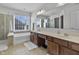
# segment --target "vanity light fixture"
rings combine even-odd
[[[42,9],[38,11],[37,14],[38,15],[45,13],[45,11],[46,10]]]

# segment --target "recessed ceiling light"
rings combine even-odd
[[[59,3],[58,2],[57,7],[60,6],[62,6],[67,3]]]
[[[26,10],[24,7],[24,12]]]

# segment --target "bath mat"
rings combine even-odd
[[[8,49],[8,46],[3,44],[0,44],[0,52]]]
[[[27,47],[28,50],[31,50],[35,48],[38,48],[38,46],[31,42],[28,42],[24,43],[24,46]]]

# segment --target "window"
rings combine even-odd
[[[59,17],[55,17],[57,18],[54,18],[55,28],[59,28]]]
[[[61,17],[61,27],[63,30],[63,14]]]
[[[41,27],[44,28],[44,19],[41,19]]]
[[[15,16],[15,31],[22,30],[29,30],[30,28],[30,16]]]

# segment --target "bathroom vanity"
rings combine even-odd
[[[54,33],[51,33],[43,31],[39,32],[40,31],[31,31],[31,38],[30,36],[31,39],[30,40],[35,44],[39,46],[39,47],[42,46],[46,45],[47,47],[47,50],[49,54],[54,55],[78,55],[79,53],[79,37],[68,36],[68,37],[58,34]],[[46,39],[47,41],[47,45],[45,43]]]

